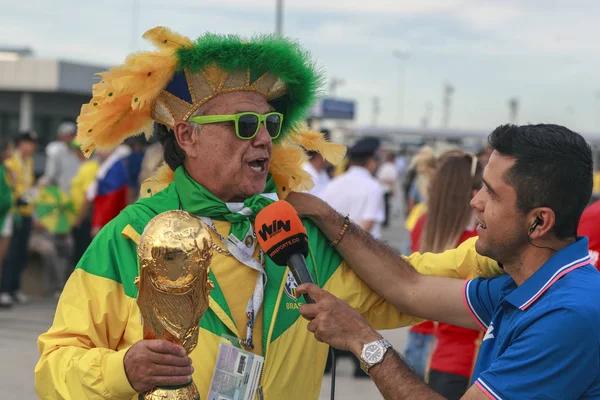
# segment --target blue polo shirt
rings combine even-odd
[[[600,274],[590,263],[587,237],[581,237],[574,243],[558,252],[521,285],[517,286],[511,277],[507,275],[492,279],[476,279],[466,282],[464,291],[465,303],[479,326],[486,332],[481,345],[473,376],[474,384],[492,399],[600,399]]]

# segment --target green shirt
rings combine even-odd
[[[9,211],[12,206],[12,192],[11,188],[8,183],[6,175],[7,173],[6,169],[4,165],[0,164],[0,230],[2,229],[5,219]]]

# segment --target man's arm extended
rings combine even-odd
[[[392,248],[377,240],[354,224],[350,224],[341,241],[337,244],[336,248],[361,279],[366,283],[379,295],[396,306],[400,310],[408,314],[426,319],[449,323],[474,329],[478,328],[465,306],[463,298],[463,280],[426,276],[419,273]],[[344,223],[344,218],[324,202],[311,195],[292,193],[286,199],[296,208],[300,215],[310,218],[330,240],[336,239]]]
[[[316,339],[342,350],[350,350],[359,360],[364,345],[383,338],[377,331],[373,330],[361,316],[346,303],[324,290],[312,284],[303,284],[296,289],[298,295],[307,293],[315,300],[315,304],[302,305],[300,309],[301,316],[310,321],[307,326],[308,330],[314,333]],[[384,398],[388,400],[414,399],[425,400],[437,400],[443,398],[424,383],[411,371],[402,358],[392,347],[387,351],[382,362],[369,369],[369,374]],[[489,398],[478,388],[474,386],[461,399],[466,400],[483,400]]]

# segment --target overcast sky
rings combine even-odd
[[[396,49],[411,54],[405,62],[403,125],[420,125],[428,101],[432,106],[432,126],[439,126],[442,118],[442,95],[444,83],[449,82],[454,88],[450,127],[490,129],[509,120],[508,99],[518,97],[520,106],[518,122],[550,122],[563,124],[581,131],[600,131],[600,0],[500,0],[284,0],[284,33],[299,40],[311,52],[328,77],[346,81],[336,89],[339,97],[357,100],[358,107],[357,124],[366,125],[372,122],[372,99],[379,96],[382,109],[378,119],[378,125],[391,125],[399,122],[398,103],[400,61],[392,55]],[[39,57],[62,59],[104,65],[120,63],[131,50],[146,50],[152,48],[140,38],[144,31],[158,25],[165,25],[193,39],[207,32],[248,34],[273,32],[275,26],[275,0],[106,0],[93,2],[69,0],[0,0],[0,45],[29,46]],[[134,23],[134,4],[139,4],[139,21]]]

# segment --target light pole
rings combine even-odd
[[[329,83],[329,94],[331,97],[335,97],[336,93],[338,87],[344,84],[346,82],[342,79],[340,79],[333,77],[332,77]]]
[[[373,97],[372,104],[372,125],[375,126],[377,125],[377,120],[381,110],[380,105],[380,101],[379,97]]]
[[[421,122],[424,129],[427,129],[432,118],[433,106],[432,102],[428,100],[425,104],[425,112]]]
[[[447,128],[449,124],[450,118],[451,109],[452,101],[452,96],[455,92],[455,88],[449,83],[445,83],[443,91],[443,103],[442,126],[443,128]]]
[[[397,124],[401,125],[403,121],[404,103],[404,85],[405,65],[405,61],[409,59],[410,55],[409,53],[405,51],[396,50],[392,53],[394,57],[399,60],[399,82],[398,101],[398,105]]]
[[[283,0],[276,0],[276,34],[280,36],[283,34]]]
[[[513,124],[517,124],[518,116],[519,102],[518,98],[514,97],[510,99],[509,99],[508,103],[509,109],[509,121]]]

